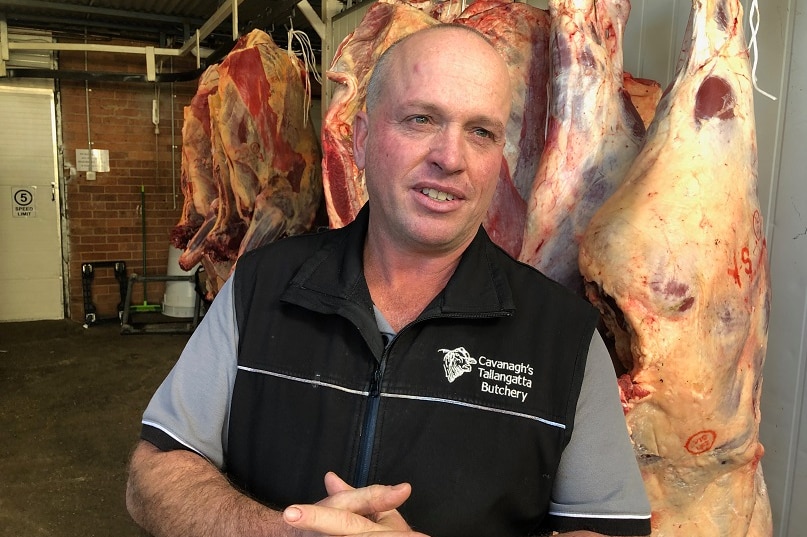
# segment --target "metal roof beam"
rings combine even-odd
[[[156,34],[165,33],[175,29],[174,35],[181,37],[188,32],[188,25],[170,26],[162,27],[158,26],[138,24],[133,22],[129,24],[124,24],[119,22],[97,21],[89,19],[63,18],[44,16],[38,16],[16,13],[9,13],[7,17],[9,25],[28,28],[39,29],[43,24],[54,26],[56,30],[70,28],[93,28],[123,32]]]
[[[316,33],[318,34],[321,39],[325,39],[326,28],[324,23],[311,5],[308,0],[300,0],[297,4],[297,6],[305,17],[309,22]]]
[[[52,43],[30,42],[10,42],[8,45],[9,50],[35,50],[58,51],[78,51],[101,52],[108,52],[126,54],[154,55],[171,56],[181,56],[179,49],[159,48],[148,46],[133,46],[113,45],[89,43]]]
[[[193,48],[198,48],[199,41],[206,38],[211,33],[225,20],[231,16],[237,25],[237,16],[238,6],[245,0],[232,0],[229,2],[224,2],[217,10],[197,31],[197,35],[196,40],[187,41],[180,49],[180,56],[183,56]],[[234,27],[233,36],[234,41],[237,37],[237,31]]]
[[[36,9],[41,9],[65,12],[70,12],[93,15],[99,15],[140,20],[156,21],[177,24],[190,23],[193,25],[200,25],[204,23],[204,19],[199,19],[188,17],[165,15],[130,11],[108,8],[104,8],[71,4],[59,2],[53,2],[42,0],[3,0],[0,5],[4,7],[13,6]]]

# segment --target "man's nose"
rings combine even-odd
[[[465,167],[466,149],[466,141],[460,128],[448,127],[440,130],[433,138],[430,148],[430,158],[433,164],[445,174],[449,175],[461,172]]]

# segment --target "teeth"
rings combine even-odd
[[[421,192],[426,195],[433,199],[440,201],[451,201],[455,199],[454,196],[447,193],[430,188],[424,188]]]

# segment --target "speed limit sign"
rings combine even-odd
[[[36,187],[12,187],[12,213],[14,217],[18,217],[25,218],[35,216],[35,197]]]

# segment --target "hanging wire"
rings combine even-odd
[[[309,36],[304,32],[299,30],[295,30],[293,26],[293,21],[290,16],[289,20],[287,53],[296,57],[301,57],[307,74],[312,75],[317,82],[322,86],[322,80],[316,66],[316,59]],[[306,79],[306,92],[304,102],[304,126],[308,121],[309,109],[311,105],[311,83]],[[300,52],[298,53],[293,50],[295,42],[300,46]]]
[[[758,0],[752,0],[749,17],[749,22],[751,30],[751,35],[749,47],[751,51],[752,61],[752,82],[754,87],[758,92],[772,100],[776,101],[778,98],[764,91],[758,86],[756,72],[758,61],[758,34],[760,19]]]

